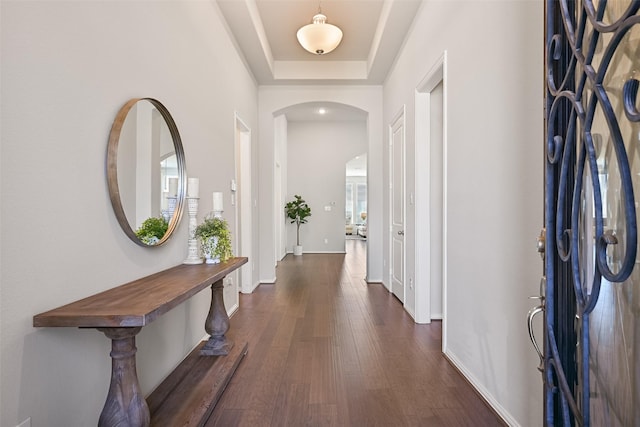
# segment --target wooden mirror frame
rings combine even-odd
[[[158,100],[151,98],[135,98],[126,102],[119,111],[113,123],[108,140],[106,169],[109,194],[113,209],[119,224],[127,236],[138,245],[145,247],[155,247],[160,246],[168,240],[179,223],[184,209],[184,202],[186,195],[186,168],[184,151],[177,127],[170,113]],[[173,215],[170,219],[167,230],[162,238],[155,244],[151,245],[144,242],[137,236],[126,216],[122,203],[118,182],[118,148],[123,125],[131,108],[141,101],[148,101],[159,111],[168,127],[173,141],[176,155],[179,180],[176,205]]]

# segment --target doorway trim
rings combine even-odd
[[[252,133],[250,128],[242,119],[237,112],[234,112],[235,166],[235,178],[231,185],[232,202],[235,206],[236,235],[237,239],[236,244],[241,256],[249,257],[249,263],[239,269],[236,277],[239,291],[243,293],[251,293],[257,285],[254,281],[255,264],[251,260],[253,256],[253,219],[252,164]]]
[[[431,168],[425,168],[423,163],[425,159],[429,160],[431,151],[431,93],[441,82],[443,87],[442,102],[443,113],[442,119],[442,245],[442,351],[446,353],[447,343],[447,232],[447,159],[448,146],[447,137],[447,53],[446,49],[416,87],[415,94],[415,181],[416,194],[415,203],[415,218],[430,218],[431,182]],[[417,323],[431,323],[431,282],[430,277],[431,265],[431,228],[430,221],[422,221],[416,220],[415,277],[416,294],[415,319]]]

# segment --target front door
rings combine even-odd
[[[405,189],[404,182],[405,154],[404,121],[404,110],[394,121],[390,128],[390,144],[391,158],[390,173],[391,183],[390,187],[391,213],[391,281],[393,294],[402,302],[404,302],[404,254],[405,250],[404,229],[404,215],[405,217],[404,196]]]
[[[640,85],[640,0],[595,1],[591,0],[546,1],[546,69],[545,214],[545,279],[542,288],[544,316],[544,344],[542,365],[545,399],[545,426],[640,426],[640,271],[637,253],[637,224],[638,206],[636,189],[640,184],[640,119],[638,89]]]

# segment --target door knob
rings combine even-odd
[[[397,232],[397,234],[402,236],[404,235],[404,231],[402,230],[401,230]]]

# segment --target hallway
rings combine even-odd
[[[248,352],[206,426],[491,426],[503,425],[466,382],[441,354],[441,322],[435,322],[430,325],[416,325],[398,302],[381,284],[368,284],[364,282],[366,241],[347,239],[347,254],[306,254],[301,257],[287,256],[277,267],[278,280],[275,285],[261,285],[251,295],[240,295],[240,310],[231,318],[230,339],[240,338],[249,342]]]

